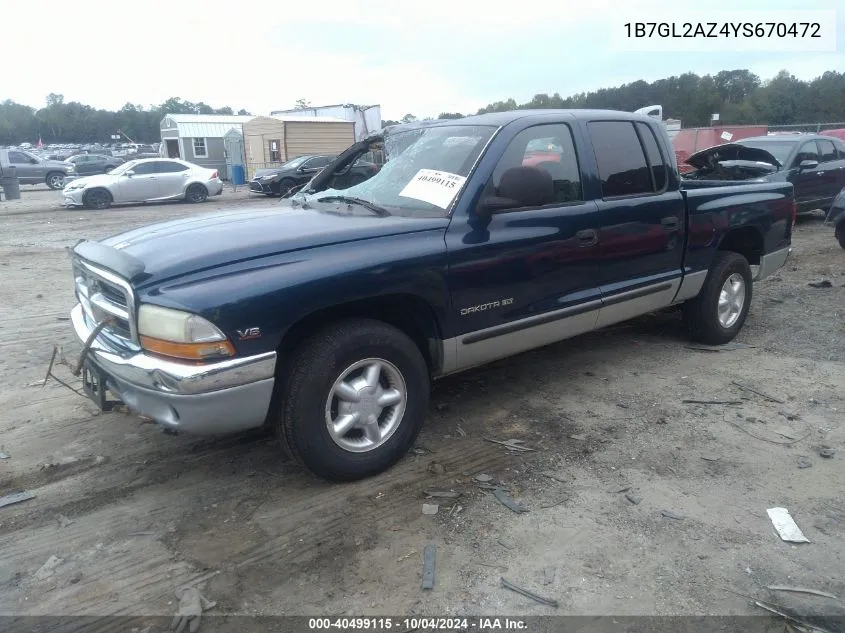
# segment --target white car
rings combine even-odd
[[[106,174],[94,175],[73,180],[63,190],[64,206],[71,207],[83,206],[93,209],[106,209],[113,203],[149,202],[182,199],[195,203],[203,202],[210,196],[220,195],[224,187],[217,170],[205,168],[179,159],[161,159],[153,158],[128,161]]]

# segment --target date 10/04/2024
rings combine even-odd
[[[358,631],[375,630],[419,631],[428,630],[474,631],[485,632],[490,631],[527,630],[527,623],[522,620],[517,619],[494,617],[466,618],[404,617],[402,618],[310,618],[308,622],[308,630],[317,630]]]

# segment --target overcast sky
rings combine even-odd
[[[424,3],[374,0],[322,0],[318,2],[183,0],[132,2],[80,0],[68,3],[15,2],[14,27],[7,23],[3,33],[5,60],[0,96],[40,108],[51,91],[99,108],[118,109],[127,101],[148,106],[173,96],[218,107],[246,108],[256,115],[293,107],[301,97],[316,105],[342,103],[381,104],[384,119],[396,119],[409,112],[421,118],[449,111],[472,113],[488,103],[512,97],[522,103],[537,93],[568,95],[643,79],[649,81],[685,72],[714,73],[724,69],[748,68],[765,79],[784,69],[807,81],[829,70],[845,71],[845,7],[840,0],[752,0],[743,2],[710,0],[700,4],[706,20],[731,20],[731,8],[754,9],[761,22],[772,20],[776,10],[830,10],[841,7],[835,18],[836,51],[789,51],[784,44],[776,51],[736,52],[713,40],[699,40],[700,51],[629,52],[622,24],[631,18],[642,21],[682,21],[678,0],[627,0],[628,13],[619,13],[620,0],[521,0],[517,3],[491,0],[428,0]]]

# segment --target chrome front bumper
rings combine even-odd
[[[760,260],[760,264],[754,277],[753,281],[759,281],[771,275],[784,266],[792,250],[791,246],[771,253],[761,256]]]
[[[97,337],[87,358],[105,374],[108,388],[133,411],[169,428],[195,434],[222,434],[236,432],[261,426],[267,417],[273,390],[276,356],[275,352],[198,366],[172,362],[141,352],[123,352],[110,347],[103,337]],[[85,319],[81,305],[77,305],[71,312],[71,319],[77,336],[84,344],[92,331]]]

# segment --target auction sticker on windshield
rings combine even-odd
[[[465,177],[448,172],[426,169],[421,169],[398,195],[423,201],[447,210],[466,179]]]

